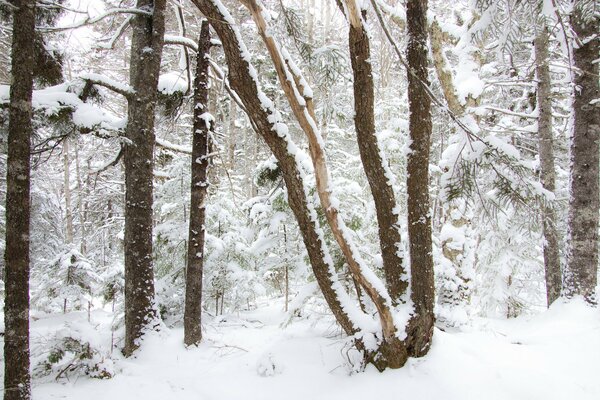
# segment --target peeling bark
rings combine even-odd
[[[220,9],[210,0],[193,0],[193,2],[210,21],[221,40],[229,68],[229,80],[231,87],[238,95],[255,127],[278,161],[286,184],[289,203],[297,221],[303,238],[315,277],[331,310],[344,331],[349,335],[354,334],[358,329],[343,308],[336,290],[340,288],[340,284],[334,274],[333,266],[328,264],[329,256],[325,244],[322,239],[322,232],[318,224],[315,211],[306,195],[304,179],[300,172],[302,168],[294,155],[288,151],[288,143],[286,139],[279,135],[274,125],[275,118],[274,111],[264,107],[258,95],[259,91],[256,83],[250,73],[250,66],[249,62],[240,51],[240,44],[237,36]]]

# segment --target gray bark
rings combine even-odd
[[[554,160],[552,124],[552,104],[551,81],[549,65],[549,52],[548,48],[549,38],[549,32],[545,22],[534,42],[536,65],[536,72],[538,83],[537,87],[538,129],[538,149],[540,161],[540,177],[543,187],[550,192],[554,193],[556,176]],[[547,298],[548,307],[560,296],[561,284],[561,274],[558,237],[556,227],[556,215],[553,202],[544,202],[541,206],[544,240],[543,252],[544,256],[545,275]]]
[[[374,116],[374,87],[372,71],[369,38],[363,25],[354,27],[351,23],[349,34],[349,43],[352,66],[354,77],[354,92],[355,126],[361,159],[375,203],[386,285],[393,302],[397,304],[401,295],[405,293],[409,283],[401,278],[405,273],[403,262],[400,252],[401,237],[398,223],[398,215],[394,213],[396,201],[393,189],[385,168],[376,134]]]
[[[4,382],[4,400],[29,400],[31,395],[29,368],[29,283],[30,261],[29,255],[30,245],[30,140],[32,132],[32,92],[33,88],[35,19],[36,7],[35,0],[15,0],[10,3],[15,6],[13,14],[12,58],[9,115],[6,209],[5,285],[5,293]]]
[[[408,73],[409,127],[409,134],[411,142],[407,163],[407,183],[408,229],[411,266],[411,297],[413,301],[415,313],[409,324],[409,354],[417,357],[426,354],[430,346],[433,333],[434,316],[433,312],[434,302],[434,281],[432,251],[432,239],[429,191],[429,158],[432,126],[431,113],[431,100],[422,85],[429,85],[428,76],[427,14],[428,0],[407,0],[407,24],[408,36],[407,61],[414,74]]]
[[[188,346],[198,344],[202,338],[201,325],[202,281],[204,256],[205,226],[205,200],[208,189],[208,170],[210,162],[208,157],[211,146],[211,140],[212,122],[203,118],[203,114],[208,112],[208,77],[210,41],[209,22],[204,20],[201,26],[201,31],[198,46],[196,75],[194,83],[194,118],[192,138],[191,185],[190,215],[189,226],[184,321],[184,343]]]
[[[136,8],[153,8],[153,16],[135,15],[132,20],[132,40],[130,74],[130,84],[136,93],[128,99],[128,122],[125,135],[130,142],[126,147],[124,153],[126,197],[124,242],[125,252],[125,318],[126,332],[124,354],[129,357],[139,346],[139,339],[157,316],[154,307],[154,277],[152,257],[152,215],[153,177],[154,123],[157,88],[164,36],[164,20],[165,0],[137,0]]]
[[[599,192],[599,164],[600,114],[599,63],[593,61],[598,59],[600,47],[600,25],[598,16],[594,14],[592,1],[576,0],[571,18],[571,26],[576,36],[573,56],[575,66],[578,70],[575,74],[574,129],[571,141],[571,167],[569,213],[568,219],[569,231],[569,241],[567,261],[564,279],[564,292],[567,297],[582,295],[590,302],[595,302],[595,288],[597,280],[598,256],[598,230],[600,199]]]

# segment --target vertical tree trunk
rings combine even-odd
[[[79,146],[77,142],[75,142],[75,157],[76,173],[78,201],[78,209],[81,240],[80,245],[80,252],[85,255],[86,251],[86,224],[84,212],[84,198],[83,200],[84,195],[81,178],[80,160],[79,155],[78,146]]]
[[[196,75],[194,83],[194,114],[191,171],[191,192],[186,281],[186,287],[184,321],[184,342],[187,346],[199,344],[202,336],[201,324],[202,276],[203,272],[205,223],[205,201],[209,183],[207,177],[207,171],[209,167],[209,156],[211,145],[211,133],[213,125],[212,117],[208,112],[208,56],[210,48],[209,22],[203,19],[198,46]]]
[[[536,73],[538,82],[537,87],[538,129],[538,147],[540,162],[540,176],[543,187],[550,192],[555,193],[555,174],[552,125],[552,104],[551,81],[549,65],[549,32],[545,22],[534,41],[535,51]],[[541,207],[543,223],[544,244],[543,249],[547,298],[548,307],[560,296],[561,284],[561,274],[558,237],[556,227],[556,217],[553,203],[543,203]]]
[[[408,83],[410,152],[407,159],[408,229],[411,266],[411,295],[414,305],[414,315],[411,320],[409,330],[410,334],[409,353],[414,356],[421,356],[427,353],[432,339],[434,319],[433,309],[434,303],[434,284],[429,189],[429,159],[432,124],[430,111],[431,103],[423,85],[429,85],[427,65],[428,61],[427,28],[427,0],[407,0],[407,24],[408,36],[407,59],[409,67],[415,74],[408,72]]]
[[[398,222],[398,216],[394,211],[396,207],[396,201],[391,180],[393,179],[384,159],[382,150],[379,145],[375,130],[374,111],[374,85],[372,71],[369,37],[362,23],[350,23],[349,42],[351,60],[354,77],[354,106],[355,114],[354,121],[361,160],[371,189],[375,204],[386,285],[393,303],[398,303],[401,295],[405,293],[409,283],[401,278],[405,273],[401,252],[401,237]]]
[[[571,25],[576,36],[574,54],[574,63],[578,70],[575,75],[574,130],[571,141],[571,161],[569,214],[568,218],[569,232],[569,242],[567,264],[565,271],[564,291],[566,296],[582,295],[590,302],[595,302],[595,288],[597,280],[598,256],[598,229],[600,200],[599,195],[599,166],[600,112],[599,65],[597,61],[600,48],[600,24],[592,1],[576,0],[571,18]]]
[[[139,339],[157,316],[154,307],[154,278],[152,254],[153,149],[155,140],[154,131],[154,120],[158,81],[164,36],[164,20],[165,0],[138,0],[136,5],[137,9],[152,9],[152,16],[136,15],[132,18],[132,40],[130,74],[130,83],[136,93],[128,101],[128,121],[126,129],[126,136],[130,143],[125,148],[124,156],[126,193],[124,242],[125,262],[125,318],[126,332],[124,354],[129,357],[139,346]]]
[[[64,175],[64,185],[65,205],[66,241],[69,244],[73,243],[73,218],[71,206],[70,174],[70,166],[69,153],[70,149],[68,136],[63,143],[63,153]]]
[[[5,289],[4,385],[4,400],[27,400],[31,397],[29,367],[29,279],[30,168],[30,139],[32,132],[32,101],[34,58],[35,15],[36,11],[35,0],[15,0],[10,3],[15,6],[13,16],[12,60],[9,115],[6,210]]]
[[[235,123],[237,116],[237,107],[235,101],[231,100],[229,107],[229,116],[228,139],[228,166],[231,171],[233,171],[235,166],[235,153],[236,145],[239,139],[236,135],[236,127]]]

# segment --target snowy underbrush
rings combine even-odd
[[[370,367],[357,368],[360,358],[319,301],[314,298],[295,316],[284,313],[281,299],[259,301],[257,309],[213,317],[207,316],[203,321],[203,340],[200,346],[186,349],[182,342],[183,331],[178,327],[148,334],[135,358],[124,359],[118,349],[123,345],[112,335],[112,314],[101,310],[92,311],[89,323],[85,312],[37,316],[32,322],[32,366],[36,374],[33,381],[33,397],[40,400],[57,398],[94,400],[142,398],[146,400],[183,399],[256,400],[354,399],[379,398],[522,400],[539,399],[600,399],[599,363],[600,355],[600,309],[587,307],[582,301],[558,302],[549,311],[508,320],[479,318],[453,331],[435,330],[433,345],[428,355],[420,359],[410,359],[403,369],[381,373]]]
[[[111,324],[112,316],[99,310],[89,314],[85,312],[74,312],[63,314],[47,314],[35,313],[32,319],[31,344],[31,365],[34,382],[63,381],[75,380],[83,376],[100,379],[108,379],[114,375],[113,350],[115,340]]]

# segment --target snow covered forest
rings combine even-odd
[[[600,399],[600,312],[597,305],[600,186],[600,0],[0,0],[0,252],[0,283],[3,395],[6,400],[53,399],[214,399],[225,400],[409,398],[422,399]]]

